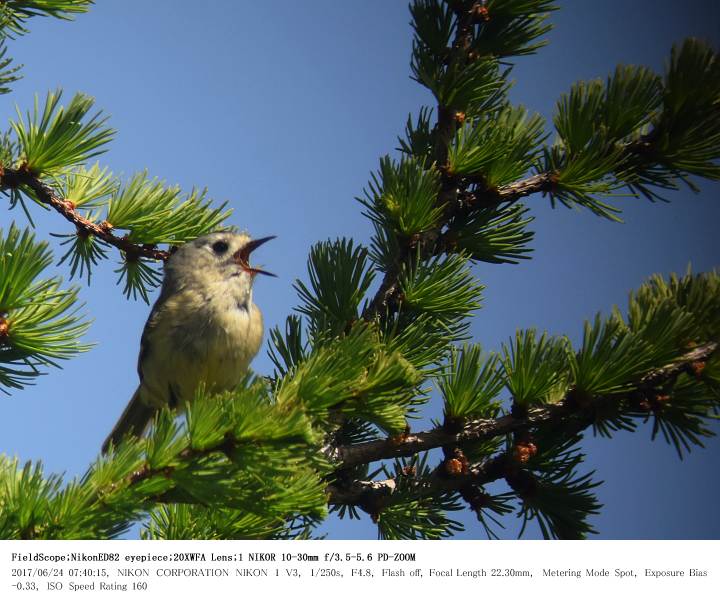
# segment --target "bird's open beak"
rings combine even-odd
[[[233,254],[234,261],[244,270],[252,275],[261,274],[269,276],[276,277],[277,275],[261,269],[259,268],[251,267],[249,263],[250,255],[252,252],[266,242],[275,238],[275,236],[269,236],[263,238],[252,240],[247,243],[239,250]]]

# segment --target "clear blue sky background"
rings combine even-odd
[[[50,19],[32,20],[31,34],[10,44],[10,54],[25,65],[23,80],[0,101],[0,116],[12,117],[15,103],[29,109],[34,95],[62,85],[68,96],[79,90],[92,94],[120,132],[102,162],[127,176],[141,169],[185,188],[207,186],[212,196],[235,207],[233,223],[258,235],[278,235],[257,257],[281,278],[258,280],[255,296],[270,326],[281,323],[297,302],[291,283],[306,274],[307,249],[317,240],[349,234],[366,243],[371,232],[353,197],[359,195],[380,156],[393,150],[408,114],[433,101],[428,92],[408,78],[411,36],[405,0],[273,2],[130,0],[100,3],[72,24]],[[654,272],[708,270],[718,265],[719,186],[702,181],[703,193],[679,192],[668,206],[634,199],[621,200],[626,224],[611,224],[585,212],[551,208],[543,197],[531,198],[536,234],[534,259],[517,266],[479,265],[475,272],[486,285],[486,303],[472,324],[475,338],[489,348],[497,348],[519,327],[535,327],[577,338],[584,319],[626,301],[628,292]],[[1,399],[0,450],[26,459],[44,459],[48,471],[82,474],[137,384],[135,367],[139,338],[149,308],[141,301],[126,301],[115,281],[116,256],[97,270],[91,288],[82,288],[87,312],[95,320],[88,338],[98,346],[40,379],[38,385]],[[718,43],[720,9],[715,1],[576,0],[561,3],[547,49],[517,62],[512,100],[550,117],[558,95],[579,79],[604,77],[620,62],[646,64],[660,71],[672,44],[691,34]],[[664,442],[650,442],[647,428],[634,435],[622,434],[612,440],[587,439],[588,463],[606,483],[598,490],[605,507],[595,523],[601,538],[720,538],[717,461],[720,445],[717,439],[682,463]],[[325,530],[334,538],[375,537],[371,522],[328,520]],[[59,215],[34,211],[41,236],[71,231]],[[481,539],[483,532],[467,513],[467,530],[460,537]],[[271,371],[265,348],[253,364],[258,373]],[[21,211],[3,213],[2,224],[25,221]],[[515,536],[518,523],[511,521],[505,536]]]

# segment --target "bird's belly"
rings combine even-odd
[[[200,383],[204,384],[208,392],[213,393],[235,388],[240,382],[247,369],[247,360],[229,352],[223,355],[214,352],[199,358],[186,358],[178,364],[178,369],[174,379],[177,395],[182,400],[186,400],[192,397]]]
[[[253,329],[248,319],[204,324],[201,335],[197,331],[193,334],[179,326],[172,330],[165,341],[169,346],[157,346],[143,369],[146,402],[154,406],[175,405],[193,398],[199,387],[203,384],[206,392],[215,393],[236,388],[241,382],[261,343],[262,329]]]
[[[214,338],[207,338],[202,345],[196,345],[184,349],[182,354],[178,354],[178,363],[174,378],[177,389],[177,396],[182,400],[186,400],[192,397],[200,384],[204,384],[208,392],[214,393],[235,388],[241,381],[248,368],[249,363],[253,355],[248,355],[244,349],[246,344],[243,340],[228,334],[223,333]]]

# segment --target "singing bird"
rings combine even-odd
[[[244,233],[217,232],[202,236],[179,247],[166,262],[161,292],[149,316],[142,335],[138,362],[139,386],[103,445],[103,452],[107,451],[111,443],[116,444],[127,434],[141,436],[157,410],[166,405],[172,408],[192,398],[201,382],[212,393],[233,389],[240,383],[262,342],[263,322],[261,311],[252,301],[253,281],[258,274],[273,275],[249,264],[250,254],[273,236],[254,240]]]

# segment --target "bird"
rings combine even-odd
[[[215,232],[201,236],[178,247],[165,263],[162,287],[143,330],[137,367],[140,384],[102,446],[103,453],[107,453],[111,445],[117,446],[126,435],[142,436],[157,410],[166,406],[173,409],[194,396],[201,383],[210,394],[233,389],[239,385],[261,345],[263,336],[263,316],[252,298],[254,280],[258,274],[276,276],[249,263],[251,253],[275,236],[253,239],[247,233]]]

